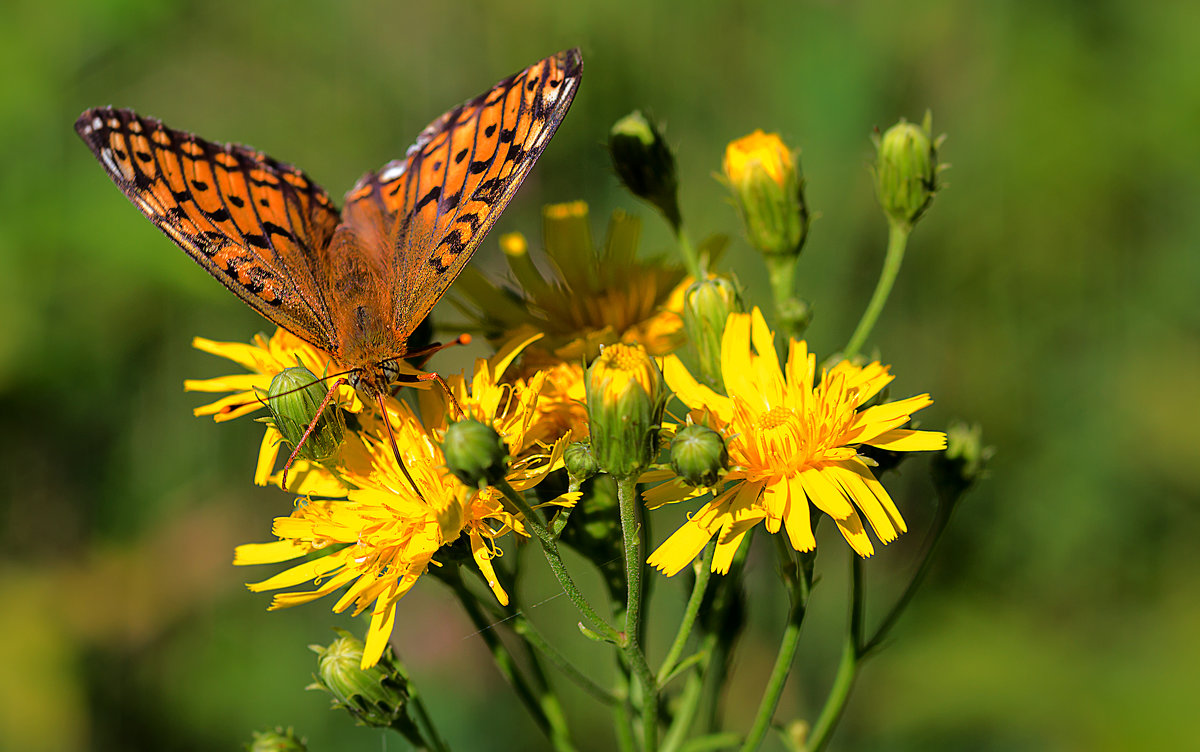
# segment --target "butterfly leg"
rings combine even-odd
[[[408,482],[416,494],[422,501],[427,503],[421,491],[412,477],[402,456],[399,450],[383,399],[383,393],[377,391],[375,395],[380,414],[385,426],[392,450],[398,466]]]

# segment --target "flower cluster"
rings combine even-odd
[[[857,357],[896,275],[890,267],[842,353],[822,363],[801,336],[813,317],[795,293],[795,269],[811,226],[798,154],[775,135],[758,131],[729,143],[722,166],[747,241],[767,266],[773,306],[763,311],[732,274],[717,271],[724,240],[691,245],[680,208],[674,157],[656,125],[638,112],[620,121],[609,136],[616,172],[629,190],[656,208],[674,232],[682,264],[638,257],[639,219],[620,211],[612,215],[603,244],[593,243],[586,204],[577,201],[545,207],[541,256],[516,232],[500,238],[510,277],[499,283],[468,267],[457,282],[455,303],[492,349],[463,371],[429,379],[402,362],[404,381],[420,388],[361,400],[339,362],[283,329],[241,345],[196,339],[196,347],[239,364],[246,373],[187,383],[187,389],[225,395],[195,412],[221,422],[267,409],[254,482],[279,487],[297,497],[291,514],[274,519],[272,541],[238,546],[236,565],[283,565],[249,589],[275,592],[272,609],[334,596],[334,612],[371,613],[365,639],[322,649],[323,662],[338,669],[320,682],[363,723],[403,724],[416,692],[387,650],[401,599],[432,569],[455,593],[477,625],[512,620],[534,660],[549,649],[522,616],[508,567],[499,566],[503,540],[536,539],[554,575],[580,612],[584,633],[619,650],[626,691],[634,683],[646,750],[657,746],[661,684],[676,671],[723,672],[739,627],[736,603],[742,559],[755,529],[772,535],[796,620],[812,587],[817,523],[827,518],[844,539],[855,567],[909,529],[902,506],[884,486],[880,458],[946,449],[946,433],[912,428],[912,416],[933,403],[928,394],[888,399],[896,378],[880,360]],[[897,267],[909,232],[931,204],[939,167],[927,120],[923,129],[907,126],[880,139],[876,184],[891,230],[887,264]],[[669,655],[655,672],[641,650],[644,579],[651,567],[670,578],[695,562],[695,589]],[[620,628],[591,606],[560,554],[559,543],[573,547],[599,570]],[[954,480],[948,507],[982,472],[987,452],[975,441],[957,440],[942,474]],[[656,541],[647,541],[643,516],[668,504],[689,505],[685,522]],[[726,644],[681,660],[693,627]],[[787,676],[776,676],[764,695],[759,741]],[[498,641],[489,645],[507,673],[520,670]],[[459,575],[462,564],[489,589],[475,595]],[[710,573],[725,575],[730,586],[706,596]],[[615,697],[575,670],[576,677],[593,695]],[[400,690],[377,698],[381,675]],[[540,716],[553,738],[557,715]],[[859,647],[863,655],[883,637],[878,633]],[[416,742],[431,737],[406,725]],[[549,656],[570,674],[569,660]]]

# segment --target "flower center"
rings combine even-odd
[[[758,419],[758,426],[761,431],[772,431],[787,425],[795,421],[796,417],[793,411],[786,407],[776,406],[761,415]]]

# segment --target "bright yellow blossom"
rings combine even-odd
[[[875,551],[862,523],[860,512],[885,544],[907,529],[900,512],[855,448],[863,444],[894,451],[936,450],[945,447],[944,433],[903,429],[912,413],[932,403],[927,394],[859,409],[893,379],[887,367],[876,362],[860,368],[844,360],[817,380],[816,359],[803,341],[791,340],[786,365],[781,369],[771,333],[757,307],[749,314],[730,315],[722,339],[722,373],[729,396],[721,395],[696,381],[676,357],[668,357],[664,369],[667,382],[691,411],[693,419],[720,432],[726,438],[731,469],[724,480],[733,484],[692,514],[689,520],[654,552],[649,563],[672,576],[694,559],[713,536],[718,536],[713,571],[726,572],[745,533],[762,521],[771,534],[784,529],[793,548],[805,552],[815,547],[809,504],[831,517],[854,550],[865,558]],[[646,496],[652,507],[670,501],[677,485],[665,484]]]

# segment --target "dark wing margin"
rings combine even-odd
[[[347,212],[356,201],[381,202],[395,221],[391,232],[393,316],[396,328],[407,336],[422,321],[461,271],[525,179],[569,109],[581,80],[582,60],[578,49],[573,49],[553,55],[505,79],[487,91],[445,113],[425,128],[405,157],[363,177],[347,197]]]
[[[326,193],[299,170],[244,146],[215,144],[124,109],[96,108],[85,111],[75,123],[76,130],[120,189],[159,228],[216,279],[269,320],[328,352],[336,347],[325,288],[328,284],[328,243],[339,221],[339,213]]]

